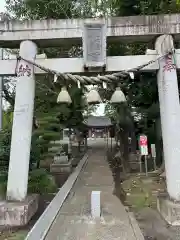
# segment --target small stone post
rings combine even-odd
[[[101,207],[100,196],[101,192],[99,191],[92,191],[91,194],[91,216],[94,218],[100,218],[101,216]]]
[[[178,86],[177,77],[176,66],[174,65],[174,61],[173,57],[170,53],[169,55],[159,60],[159,70],[157,76],[159,96],[160,108],[162,131],[163,143],[165,164],[167,184],[167,189],[169,196],[172,200],[180,201],[180,107]],[[156,40],[156,44],[155,46],[157,51],[160,56],[166,54],[169,50],[173,49],[173,40],[172,36],[168,35],[162,35]]]
[[[7,194],[7,200],[16,201],[22,201],[26,198],[27,192],[28,181],[29,165],[30,152],[31,142],[32,129],[33,117],[34,106],[35,86],[35,80],[34,67],[21,59],[17,67],[17,72],[18,76],[16,88],[16,95],[15,100],[14,115],[12,132],[11,147],[9,169],[8,177]],[[30,41],[23,41],[20,46],[20,56],[24,58],[29,60],[34,61],[37,53],[37,49],[36,44]]]

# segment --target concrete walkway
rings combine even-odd
[[[142,240],[144,239],[140,231],[136,221],[132,216],[126,212],[125,208],[119,200],[118,198],[112,195],[113,187],[113,178],[104,154],[105,150],[103,146],[99,148],[97,147],[90,151],[88,161],[84,169],[81,173],[70,194],[62,207],[45,239],[48,240],[109,240],[117,239],[122,240]],[[90,209],[91,190],[101,190],[102,215],[100,220],[96,221],[91,218]],[[95,142],[93,146],[97,146]]]

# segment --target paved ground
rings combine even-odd
[[[140,232],[138,234],[139,228],[135,219],[132,220],[119,199],[112,195],[113,189],[113,181],[111,173],[105,157],[105,149],[107,148],[106,141],[103,140],[99,141],[91,141],[92,150],[90,152],[88,162],[77,181],[70,194],[53,224],[45,240],[114,240],[112,239],[121,240],[142,240],[143,238]],[[90,209],[90,195],[92,190],[100,190],[101,192],[102,214],[101,219],[96,221],[91,218]]]
[[[146,240],[180,240],[180,227],[172,226],[168,225],[158,212],[158,211],[151,208],[146,207],[138,212],[137,217],[140,226],[144,234]]]

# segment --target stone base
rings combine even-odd
[[[56,163],[51,164],[50,167],[50,172],[53,173],[71,173],[72,171],[72,166],[71,162],[67,162],[69,163],[60,164]]]
[[[55,156],[54,159],[54,164],[67,164],[69,161],[68,156]]]
[[[0,225],[3,226],[13,226],[11,227],[23,226],[27,224],[36,212],[38,208],[38,203],[39,199],[38,195],[34,195],[36,194],[29,196],[22,202],[18,202],[0,201]]]
[[[55,179],[56,185],[59,187],[57,188],[61,188],[64,184],[68,178],[70,174],[71,173],[67,173],[63,172],[65,173],[52,173],[52,174]]]
[[[169,200],[167,196],[158,196],[157,203],[157,208],[160,213],[163,217],[168,223],[169,224],[173,226],[180,226],[180,203],[172,202],[174,201]]]

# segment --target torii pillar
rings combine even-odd
[[[35,88],[35,81],[34,66],[22,60],[20,60],[17,65],[17,74],[18,76],[17,80],[15,102],[13,122],[11,144],[9,167],[8,177],[7,192],[7,201],[3,201],[0,205],[0,225],[17,226],[23,226],[27,224],[32,217],[36,212],[38,208],[38,195],[35,194],[27,197],[28,180],[29,170],[29,165],[31,142],[32,129],[33,117],[34,106]],[[20,46],[20,56],[28,60],[34,61],[37,53],[37,49],[36,44],[30,41],[23,41]]]
[[[165,57],[162,57],[159,61],[159,70],[157,74],[158,88],[159,94],[160,110],[162,130],[163,143],[165,166],[166,176],[168,197],[164,201],[159,200],[158,207],[160,211],[167,221],[171,224],[177,223],[177,219],[173,218],[170,210],[177,208],[179,205],[172,205],[176,201],[180,201],[180,107],[178,85],[176,67],[174,63],[173,55],[170,54]],[[172,35],[161,35],[156,41],[155,47],[158,54],[161,56],[165,54],[174,49],[173,40]],[[168,214],[165,213],[163,209],[168,209]],[[180,210],[180,205],[179,207],[179,212]]]
[[[14,201],[22,201],[26,199],[27,193],[28,182],[29,166],[30,153],[31,143],[32,127],[33,119],[34,103],[35,91],[35,81],[34,66],[33,66],[22,60],[20,60],[17,67],[17,73],[18,77],[17,80],[15,102],[13,122],[11,144],[10,158],[7,189],[7,200]],[[34,61],[36,57],[37,52],[37,48],[36,44],[30,41],[23,41],[20,45],[20,56],[28,60]]]

